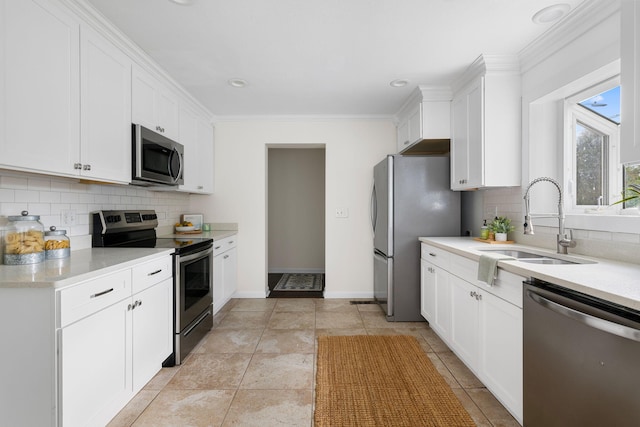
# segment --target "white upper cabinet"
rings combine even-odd
[[[418,86],[398,113],[397,138],[397,152],[402,153],[409,149],[421,140],[448,140],[450,136],[450,109],[451,93],[449,89]]]
[[[521,186],[521,107],[520,102],[521,82],[517,58],[509,56],[485,55],[477,59],[454,85],[454,93],[451,110],[451,189],[462,190],[487,187]]]
[[[179,119],[179,104],[177,96],[175,95],[155,78],[141,68],[134,65],[132,75],[132,119],[133,123],[142,125],[150,129],[178,142],[180,130]]]
[[[129,183],[131,176],[131,60],[121,51],[88,26],[82,25],[81,31],[81,139],[80,162],[82,166],[81,175],[102,180]]]
[[[621,133],[620,156],[621,163],[631,163],[640,162],[640,4],[635,0],[622,0],[621,27],[622,34],[621,41],[621,108],[624,113],[624,118],[621,124]]]
[[[185,155],[184,153],[185,164],[184,184],[179,186],[179,190],[194,193],[204,193],[209,194],[213,192],[213,128],[206,118],[200,116],[188,107],[182,106],[180,109],[180,132],[179,139],[180,143],[184,145]]]
[[[0,82],[0,136],[0,163],[5,167],[21,170],[52,173],[71,176],[78,174],[73,165],[79,162],[79,110],[80,106],[79,83],[79,23],[61,10],[52,2],[29,0],[0,0]]]

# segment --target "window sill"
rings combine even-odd
[[[589,230],[610,232],[639,234],[640,226],[640,211],[636,208],[613,212],[604,210],[587,213],[567,213],[565,216],[565,227],[569,229]],[[558,220],[553,218],[541,218],[535,220],[535,225],[554,227],[558,228]]]

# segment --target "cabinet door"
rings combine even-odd
[[[455,98],[452,102],[452,118],[451,141],[451,187],[453,190],[465,188],[468,177],[468,141],[467,118],[467,108],[468,104],[466,95],[462,95]]]
[[[214,314],[218,312],[223,306],[225,302],[224,299],[224,261],[223,259],[224,253],[214,256],[213,263],[213,308]]]
[[[411,145],[418,141],[422,138],[422,124],[423,126],[422,117],[422,103],[417,103],[415,107],[409,112],[408,119],[408,138],[409,142],[408,145]]]
[[[456,276],[450,275],[451,299],[451,347],[461,359],[474,371],[477,366],[479,341],[477,321],[478,317],[478,301],[474,295],[478,295],[476,287]]]
[[[409,146],[409,137],[408,120],[404,116],[398,124],[397,131],[397,152],[400,153]]]
[[[200,182],[198,185],[197,191],[203,193],[210,194],[214,192],[214,128],[209,122],[202,119],[198,121],[197,134],[199,150],[199,157],[198,159],[200,163],[198,168],[199,172]]]
[[[109,181],[128,183],[131,178],[131,61],[127,56],[88,26],[81,26],[81,150],[82,175]]]
[[[484,166],[484,103],[483,78],[479,78],[474,84],[467,95],[468,108],[467,113],[468,148],[467,155],[468,168],[467,171],[468,181],[465,186],[467,188],[475,188],[483,186],[484,182],[483,178]]]
[[[451,329],[451,314],[450,307],[451,303],[450,274],[441,268],[434,265],[432,267],[434,271],[435,293],[435,304],[434,321],[429,323],[431,326],[443,340],[447,341],[450,339]]]
[[[432,264],[421,258],[421,314],[429,323],[434,322],[436,298],[436,278],[435,271]]]
[[[225,304],[234,295],[237,289],[237,248],[232,248],[222,254],[224,264],[223,273],[223,278],[224,298]]]
[[[479,306],[479,332],[481,346],[479,352],[479,365],[480,378],[493,394],[522,422],[523,400],[523,370],[522,366],[523,356],[523,338],[522,309],[491,294],[483,291]]]
[[[173,298],[172,279],[165,279],[159,283],[133,296],[133,341],[133,393],[139,391],[161,368],[162,362],[173,352],[173,308],[172,304]]]
[[[198,125],[197,115],[187,108],[181,108],[179,118],[179,127],[180,131],[179,140],[184,147],[184,162],[185,166],[184,179],[184,184],[179,186],[180,190],[195,192],[200,184],[200,173],[199,166],[201,161],[199,151],[199,142],[197,137]]]
[[[155,79],[143,70],[136,66],[133,66],[132,71],[132,122],[141,125],[157,132],[159,131],[159,128],[156,96],[158,83]]]
[[[131,310],[127,310],[131,299],[126,299],[66,327],[59,331],[60,370],[59,375],[61,411],[61,425],[70,426],[106,425],[109,421],[132,396],[131,379],[131,353],[130,349],[131,329]]]
[[[164,86],[160,85],[157,96],[158,108],[157,106],[158,116],[157,121],[162,128],[161,132],[164,136],[177,141],[179,138],[179,107],[178,98]]]
[[[620,163],[631,163],[640,162],[640,81],[638,77],[640,73],[640,44],[637,40],[640,36],[640,4],[635,0],[625,0],[622,2],[621,25],[622,36],[621,41],[621,87],[622,93],[621,100],[625,118],[621,125]]]
[[[0,153],[0,163],[11,168],[48,172],[60,175],[77,175],[73,164],[79,162],[79,23],[58,9],[53,2],[29,0],[0,0],[0,7],[0,106]]]

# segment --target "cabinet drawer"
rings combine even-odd
[[[215,256],[237,246],[237,235],[233,235],[219,240],[215,240],[213,248],[214,250],[213,254]]]
[[[57,296],[58,300],[58,315],[59,323],[58,327],[63,327],[78,320],[101,310],[121,300],[131,296],[131,270],[127,269],[95,279],[84,282],[58,292]]]
[[[159,259],[147,262],[134,267],[132,270],[132,293],[137,293],[147,288],[168,278],[172,277],[173,273],[172,266],[172,256],[166,256]]]
[[[429,262],[446,270],[449,270],[451,253],[437,247],[422,243],[421,246],[421,258]]]

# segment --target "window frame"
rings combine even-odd
[[[586,108],[578,103],[620,85],[619,76],[615,76],[592,86],[566,98],[564,102],[564,120],[565,124],[563,168],[564,172],[564,187],[568,190],[564,205],[566,212],[576,214],[606,211],[613,213],[622,210],[622,205],[609,206],[613,203],[621,199],[622,185],[622,167],[619,156],[620,125]],[[607,188],[609,199],[600,206],[596,205],[576,205],[577,187],[577,159],[576,126],[577,122],[607,137],[608,152],[607,159]]]

